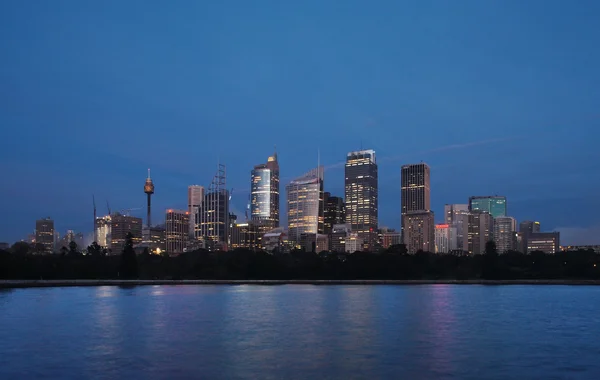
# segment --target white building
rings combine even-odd
[[[357,233],[348,233],[350,234],[346,237],[345,244],[345,251],[349,253],[353,253],[357,251],[362,251],[363,247],[363,239],[361,239]]]
[[[517,233],[516,228],[517,224],[515,218],[507,216],[501,216],[494,219],[494,242],[496,243],[497,253],[504,253],[512,250],[516,250],[516,242],[517,244],[516,233]]]
[[[435,253],[449,253],[449,252],[457,249],[457,228],[447,224],[437,224],[435,227]]]
[[[199,185],[192,185],[188,187],[188,210],[190,218],[190,222],[189,233],[191,237],[195,237],[199,235],[195,232],[200,229],[196,224],[197,219],[196,215],[197,215],[204,199],[205,191],[204,187]]]

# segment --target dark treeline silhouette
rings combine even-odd
[[[129,238],[121,255],[107,256],[97,244],[89,246],[87,255],[77,253],[75,247],[69,247],[64,254],[42,255],[32,255],[18,243],[9,251],[0,251],[0,278],[5,279],[133,279],[217,279],[232,280],[271,279],[276,280],[299,279],[348,280],[354,279],[419,280],[450,279],[462,280],[477,279],[600,279],[600,256],[592,250],[571,251],[550,255],[539,252],[524,254],[517,252],[498,254],[492,242],[486,244],[486,254],[472,256],[444,255],[422,252],[410,256],[403,245],[393,246],[381,253],[356,252],[351,254],[326,253],[312,253],[299,251],[283,254],[272,254],[262,251],[239,249],[227,252],[212,252],[201,250],[181,254],[175,257],[150,255],[147,251],[140,255],[135,254]]]

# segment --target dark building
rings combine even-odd
[[[255,166],[251,173],[251,220],[261,233],[265,233],[275,228],[279,227],[280,211],[280,191],[279,166],[276,151],[272,156],[268,157],[267,163]]]
[[[358,234],[359,238],[363,240],[365,249],[372,250],[377,242],[378,218],[378,168],[376,162],[375,150],[362,150],[348,153],[345,166],[345,199],[346,213],[345,222],[350,224],[352,231]]]
[[[518,250],[523,253],[528,253],[528,240],[530,235],[535,233],[539,233],[541,231],[541,227],[540,222],[536,221],[522,221],[519,225],[519,237],[517,247]]]
[[[424,163],[403,165],[401,169],[401,233],[403,242],[408,245],[405,234],[405,218],[408,213],[421,213],[431,210],[430,197],[430,167]]]
[[[332,232],[333,226],[337,224],[341,224],[345,223],[345,203],[341,197],[331,196],[330,192],[324,192],[324,233],[329,234]]]
[[[544,233],[538,232],[534,232],[529,235],[527,241],[527,253],[530,253],[534,251],[541,251],[545,253],[552,254],[559,252],[560,246],[560,232],[550,232]]]
[[[45,252],[54,252],[54,237],[55,233],[54,222],[51,218],[47,217],[36,221],[35,238],[36,244],[40,244],[43,248]]]
[[[142,243],[142,219],[140,218],[116,213],[111,216],[111,243],[110,245],[112,254],[120,254],[123,250],[127,234],[130,232],[133,237],[133,244],[136,245]]]

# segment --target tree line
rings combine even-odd
[[[91,244],[85,256],[72,246],[61,254],[43,255],[33,255],[19,249],[18,244],[8,251],[0,251],[0,279],[213,279],[232,280],[271,279],[276,280],[301,279],[349,280],[354,279],[419,280],[452,279],[460,280],[483,279],[600,279],[600,256],[592,250],[585,250],[562,252],[553,255],[536,252],[525,254],[518,252],[497,253],[494,242],[488,242],[484,255],[445,255],[426,252],[407,254],[404,246],[393,246],[379,253],[359,252],[345,254],[328,252],[315,253],[299,251],[287,253],[271,253],[242,249],[225,252],[214,252],[198,250],[172,257],[168,256],[152,255],[147,252],[136,256],[130,236],[121,255],[108,255],[96,244]]]

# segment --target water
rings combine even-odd
[[[474,285],[388,286],[219,286],[151,286],[131,288],[102,287],[20,289],[0,292],[0,379],[319,379],[600,379],[600,286],[478,286]]]

